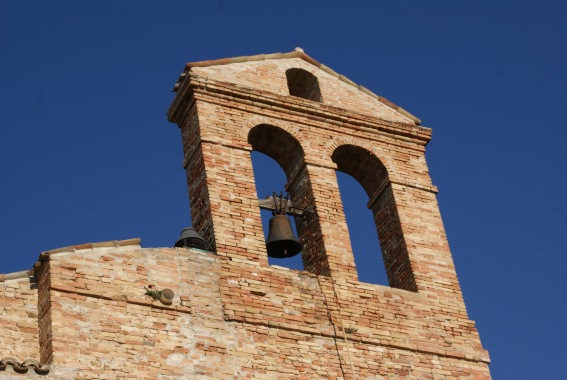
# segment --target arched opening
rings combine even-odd
[[[337,165],[338,170],[350,175],[361,185],[369,199],[367,206],[372,212],[375,227],[379,240],[380,249],[374,248],[374,255],[379,249],[381,251],[389,285],[394,287],[412,291],[417,291],[414,277],[404,239],[393,192],[386,168],[376,156],[366,149],[352,145],[342,145],[335,149],[332,155],[332,159]],[[359,262],[366,262],[367,259],[357,258],[357,251],[354,252],[358,272],[360,277],[361,271]],[[350,239],[354,250],[357,243]],[[366,247],[363,251],[365,256],[369,251]],[[373,268],[378,275],[379,270]]]
[[[268,124],[261,124],[252,128],[248,135],[248,140],[253,150],[260,152],[274,160],[283,170],[287,181],[284,188],[276,181],[268,180],[268,188],[261,188],[264,174],[268,177],[278,170],[264,170],[258,171],[254,162],[255,180],[258,187],[258,194],[260,198],[283,190],[289,193],[294,206],[303,209],[313,208],[314,202],[313,193],[307,169],[304,160],[304,152],[296,138],[283,129]],[[301,254],[304,270],[317,274],[329,273],[329,267],[321,230],[316,210],[307,215],[293,217],[297,234],[303,246]],[[253,152],[252,158],[258,162],[258,155]],[[264,231],[268,231],[268,227],[264,225]]]
[[[337,165],[338,170],[348,174],[358,181],[370,199],[376,193],[379,188],[389,181],[387,170],[377,157],[367,150],[363,148],[353,145],[343,145],[336,148],[332,155],[332,159]]]
[[[268,156],[258,151],[252,151],[251,155],[257,192],[258,198],[263,199],[271,196],[274,191],[282,191],[285,187],[286,181],[286,177],[284,172],[277,162]],[[269,257],[268,261],[270,265],[276,265],[292,269],[303,270],[303,266],[301,254],[285,259]],[[268,238],[269,221],[272,216],[272,212],[265,209],[261,209],[261,215],[264,234],[264,239]],[[294,222],[292,222],[292,229],[297,237],[297,230]]]
[[[309,100],[320,102],[322,102],[322,97],[317,77],[305,70],[297,68],[291,68],[286,71],[286,76],[290,95],[295,96]]]
[[[298,141],[290,134],[286,131],[280,128],[271,125],[261,124],[254,127],[249,131],[248,140],[254,150],[261,152],[275,160],[283,170],[288,180],[294,176],[304,166],[304,153],[302,148]]]
[[[351,176],[343,172],[337,171],[337,180],[349,233],[350,240],[358,275],[359,281],[369,283],[384,285],[388,285],[388,280],[383,261],[377,230],[375,226],[372,212],[368,209],[367,204],[369,199],[361,185]]]

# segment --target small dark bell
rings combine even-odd
[[[297,255],[302,249],[302,245],[298,239],[294,236],[291,225],[290,219],[285,215],[274,215],[269,222],[269,230],[268,237],[266,240],[267,251],[269,257],[280,258],[285,258]]]
[[[204,239],[192,228],[188,227],[183,229],[180,234],[180,238],[175,243],[174,247],[195,248],[205,250],[207,249],[207,245]]]

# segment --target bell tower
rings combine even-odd
[[[401,378],[457,378],[469,376],[489,380],[487,352],[482,348],[474,323],[468,319],[436,199],[437,188],[432,184],[425,159],[425,148],[431,136],[431,130],[420,125],[421,121],[401,108],[321,64],[299,49],[289,52],[188,63],[175,85],[176,96],[168,112],[168,119],[179,126],[181,132],[193,227],[223,264],[220,287],[226,321],[287,331],[312,341],[325,338],[341,341],[347,351],[337,350],[340,367],[347,366],[347,378],[394,374]],[[305,272],[291,271],[270,267],[260,212],[266,201],[258,199],[250,152],[254,149],[274,159],[285,172],[291,205],[287,208],[274,198],[276,214],[291,214],[295,220]],[[366,192],[378,234],[389,286],[359,283],[335,171],[347,173],[358,181]],[[308,287],[301,278],[310,278]],[[368,361],[379,363],[368,366]]]

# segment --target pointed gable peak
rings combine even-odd
[[[185,72],[189,71],[206,76],[253,87],[250,83],[259,83],[258,78],[252,78],[259,71],[265,72],[260,67],[280,62],[286,73],[282,78],[287,81],[287,85],[283,86],[275,77],[265,82],[264,89],[260,83],[260,90],[282,94],[285,86],[287,94],[325,103],[366,114],[377,116],[396,121],[409,122],[419,125],[421,120],[385,98],[374,93],[363,86],[359,85],[309,56],[302,48],[296,47],[293,52],[265,54],[192,62],[186,64]],[[342,82],[340,88],[334,87],[332,92],[327,90],[325,85],[321,83],[321,92],[296,89],[297,93],[293,93],[295,87],[293,81],[303,81],[309,74],[317,78],[325,77],[327,83],[331,80]],[[247,77],[246,70],[254,71]],[[231,70],[239,74],[230,76]],[[297,70],[295,76],[291,70]],[[349,102],[344,100],[350,96]]]

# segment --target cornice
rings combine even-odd
[[[420,145],[425,145],[431,140],[431,129],[413,124],[389,121],[378,117],[358,113],[338,107],[290,96],[284,96],[266,91],[258,91],[246,86],[217,81],[209,78],[189,73],[188,79],[179,90],[169,110],[168,115],[169,120],[178,124],[183,121],[183,115],[187,113],[186,107],[193,104],[196,97],[202,98],[208,96],[226,101],[231,101],[242,104],[260,107],[304,117],[310,119],[356,130],[365,129],[386,132],[390,134],[412,139],[420,142]]]

